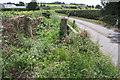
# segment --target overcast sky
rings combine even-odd
[[[81,3],[89,5],[94,5],[101,4],[100,1],[102,0],[37,0],[37,2],[51,2],[58,1],[68,3]],[[22,1],[26,3],[30,2],[32,0],[0,0],[0,3],[12,2],[17,3],[20,1]]]

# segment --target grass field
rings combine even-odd
[[[82,6],[80,7],[84,10],[86,10],[86,6],[87,5],[79,5],[67,4],[45,4],[45,6],[56,7],[67,6],[71,7],[72,6],[76,6],[77,7]],[[99,10],[101,9],[91,8],[87,8],[89,10]],[[39,6],[41,5],[40,3]]]

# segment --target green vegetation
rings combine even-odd
[[[81,17],[69,16],[77,19],[87,20],[85,21],[87,21],[100,24],[105,26],[106,25],[110,25],[102,21],[98,20],[90,19]],[[68,16],[69,15],[58,13],[56,15]]]
[[[91,6],[83,4],[67,4],[63,3],[61,4],[53,3],[55,4],[47,3],[41,3],[31,2],[27,4],[25,4],[25,3],[20,1],[19,3],[13,3],[9,2],[5,4],[13,4],[17,6],[26,6],[26,8],[3,8],[2,11],[23,11],[36,10],[51,10],[62,9],[62,10],[66,9],[70,9],[83,10],[100,10],[101,8],[95,8],[93,5]],[[100,5],[98,6],[100,7]]]
[[[64,5],[69,6],[74,6],[76,5],[66,4],[46,4],[46,5],[51,7],[52,5],[52,7],[55,6],[59,6],[60,7]]]
[[[51,13],[48,11],[42,13],[46,18],[50,18]]]
[[[27,9],[30,10],[39,10],[39,6],[38,6],[37,2],[30,2],[29,4],[28,2]]]
[[[95,8],[100,9],[102,9],[102,6],[98,5],[96,5]]]
[[[2,11],[27,11],[27,9],[25,8],[3,8]]]
[[[116,25],[117,16],[115,14],[114,16],[110,15],[105,15],[103,16],[99,19],[99,20],[111,25],[114,27],[118,27],[114,25]]]
[[[54,12],[65,14],[69,16],[83,17],[85,18],[92,19],[98,19],[100,16],[100,10],[57,10]]]
[[[105,26],[113,27],[117,28],[118,27],[114,25],[116,25],[116,21],[117,17],[116,15],[103,15],[101,10],[56,10],[54,11],[60,14],[58,15],[64,15],[65,13],[65,17],[66,16],[70,17],[68,16],[75,17],[76,18],[85,20],[97,23],[102,24]]]
[[[25,16],[33,18],[37,18],[41,16],[45,16],[41,13],[48,13],[50,15],[55,12],[51,10],[49,11],[45,10],[47,11],[43,10],[39,10],[37,11],[6,11],[2,13],[0,13],[0,17],[2,17],[2,19],[7,18],[11,18],[15,16],[21,15],[25,15]]]
[[[102,54],[97,43],[92,42],[88,37],[82,36],[75,34],[71,31],[70,32],[68,36],[62,40],[61,40],[59,35],[60,29],[60,18],[59,18],[52,16],[50,17],[52,18],[48,18],[41,20],[39,26],[36,27],[36,32],[33,39],[28,38],[24,37],[24,34],[17,34],[16,39],[17,44],[16,46],[7,44],[4,44],[2,51],[2,55],[3,65],[2,70],[3,78],[52,78],[117,78],[117,68],[112,65],[110,58]],[[45,11],[31,11],[29,12],[4,12],[0,14],[1,15],[5,17],[3,18],[8,18],[13,17],[14,14],[19,15],[26,15],[32,18],[35,18],[42,15],[40,14]],[[72,26],[71,22],[67,22],[71,25]]]
[[[120,0],[119,2],[115,2],[105,3],[103,2],[104,9],[100,10],[102,11],[103,18],[104,16],[103,21],[104,21],[110,24],[113,24],[113,22],[116,28],[117,26],[120,30],[120,22],[119,18],[120,4]],[[117,21],[118,19],[118,23]]]

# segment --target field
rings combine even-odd
[[[46,6],[47,6],[54,10],[58,9],[62,9],[65,10],[63,9],[70,10],[68,9],[74,10],[74,8],[66,8],[62,6],[73,7],[77,7],[79,8],[75,10],[100,10],[102,9],[90,8],[89,8],[85,5],[79,5],[67,4],[41,4]],[[42,5],[40,4],[39,4],[40,7]]]
[[[46,6],[53,6],[51,7],[56,6],[62,7],[60,6],[64,5],[64,4],[46,4]],[[67,7],[68,6],[77,6],[75,5],[65,4]]]
[[[21,33],[19,30],[14,33],[14,31],[7,31],[9,34],[9,32],[16,36],[17,37],[12,38],[12,43],[10,42],[11,38],[12,37],[7,37],[10,35],[3,35],[3,39],[4,45],[2,51],[2,62],[3,60],[2,72],[3,78],[16,78],[14,79],[21,78],[117,78],[117,72],[118,72],[117,68],[113,66],[109,57],[104,55],[103,54],[99,49],[99,45],[98,44],[91,41],[88,37],[80,35],[74,33],[70,30],[68,36],[62,39],[61,40],[60,31],[60,25],[61,19],[57,17],[54,16],[54,11],[47,11],[41,10],[43,11],[27,11],[17,12],[13,11],[0,13],[0,15],[2,15],[3,20],[8,20],[15,17],[17,14],[17,16],[24,15],[33,19],[37,18],[41,16],[45,16],[41,13],[49,13],[51,14],[50,18],[45,18],[41,20],[40,20],[38,25],[32,25],[32,26],[35,30],[33,37],[33,38],[26,37],[25,34]],[[68,22],[72,27],[72,23],[69,21]],[[13,25],[15,24],[10,23]]]

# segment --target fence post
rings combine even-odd
[[[75,28],[75,20],[73,20],[73,28]]]
[[[61,21],[60,34],[61,39],[62,38],[66,37],[67,33],[67,19],[66,18],[62,18]]]

